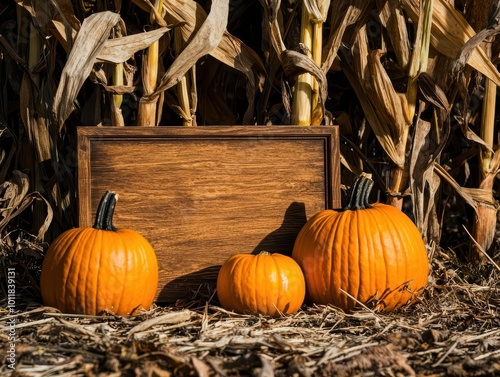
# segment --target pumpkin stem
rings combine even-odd
[[[116,193],[110,191],[106,191],[102,197],[98,206],[95,222],[93,228],[101,230],[109,230],[116,231],[117,229],[113,224],[113,218],[114,210],[116,203],[117,197]]]
[[[352,210],[367,209],[372,207],[369,203],[369,197],[374,184],[373,180],[365,174],[361,174],[355,181],[351,188],[349,200],[347,204],[344,208],[344,210]]]

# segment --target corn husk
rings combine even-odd
[[[398,0],[377,0],[377,5],[380,10],[379,16],[383,26],[387,29],[387,33],[392,45],[399,64],[402,69],[406,70],[410,61],[411,52],[410,39],[407,28],[405,15],[403,13]]]
[[[402,99],[403,97],[397,94],[394,89],[388,89],[388,93],[382,93],[388,88],[392,87],[385,74],[377,61],[377,55],[371,55],[371,65],[372,72],[375,72],[376,77],[370,77],[368,57],[370,54],[367,43],[366,36],[366,30],[363,26],[357,34],[353,48],[352,64],[345,63],[342,68],[354,89],[362,107],[369,124],[387,155],[396,166],[403,167],[405,162],[404,155],[401,155],[399,149],[400,142],[393,136],[401,135],[403,131],[396,127],[391,123],[386,122],[390,118],[399,117],[399,125],[404,124],[404,116],[395,114],[391,117],[384,113],[399,100],[400,104],[392,109],[391,112],[401,110]],[[377,98],[374,92],[368,94],[367,89],[373,82],[377,87],[372,89],[382,94],[382,98]]]

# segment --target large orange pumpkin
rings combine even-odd
[[[306,223],[297,236],[292,255],[304,271],[308,298],[315,304],[332,304],[346,311],[351,311],[358,302],[362,303],[373,302],[376,310],[391,311],[413,300],[426,286],[428,275],[428,259],[426,249],[420,233],[412,221],[405,214],[395,207],[380,203],[370,205],[368,201],[373,182],[369,177],[361,176],[354,183],[348,204],[342,211],[326,210],[319,212]]]
[[[305,283],[303,274],[298,264],[288,256],[277,253],[272,254],[263,251],[256,255],[250,254],[236,254],[232,256],[222,265],[217,278],[217,292],[220,303],[226,309],[245,314],[259,314],[273,316],[279,316],[283,314],[292,314],[300,308],[305,298]]]
[[[120,315],[134,314],[141,309],[149,309],[153,302],[158,284],[158,267],[156,255],[150,243],[138,232],[128,229],[117,229],[113,226],[112,219],[117,197],[115,193],[108,191],[103,196],[98,208],[94,227],[81,227],[68,230],[55,239],[49,248],[42,266],[40,284],[42,299],[45,305],[55,307],[66,313],[98,315],[106,311]]]

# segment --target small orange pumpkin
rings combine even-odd
[[[98,207],[94,227],[81,227],[68,230],[55,239],[48,250],[41,268],[40,286],[42,298],[45,305],[55,307],[65,313],[99,315],[106,311],[119,315],[135,314],[139,309],[149,309],[153,302],[158,284],[158,265],[156,255],[150,243],[138,232],[128,229],[118,229],[113,226],[112,220],[117,197],[115,193],[107,191],[103,196]]]
[[[426,285],[429,271],[427,252],[420,233],[415,225],[405,214],[395,207],[380,203],[370,205],[368,201],[373,182],[369,177],[361,176],[354,183],[348,204],[342,211],[326,210],[319,212],[306,223],[297,236],[292,255],[304,271],[308,298],[315,304],[332,304],[346,311],[352,310],[357,303],[376,302],[375,310],[392,311],[414,299]]]
[[[217,278],[217,290],[218,298],[223,308],[245,314],[259,314],[273,316],[279,316],[283,314],[292,314],[300,308],[304,300],[305,294],[305,283],[303,274],[298,264],[288,256],[276,253],[271,254],[263,251],[256,255],[250,254],[236,254],[232,256],[222,265]]]

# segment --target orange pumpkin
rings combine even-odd
[[[303,274],[297,263],[288,256],[276,253],[271,254],[262,250],[258,255],[248,254],[236,254],[232,256],[222,265],[217,278],[217,292],[219,301],[225,309],[245,314],[259,314],[273,316],[279,316],[283,314],[292,314],[300,308],[304,300],[305,294],[305,283]]]
[[[352,310],[358,302],[364,303],[373,302],[376,310],[391,311],[413,300],[426,286],[429,271],[427,252],[420,233],[415,225],[405,214],[395,207],[380,203],[369,205],[368,200],[374,181],[362,175],[355,182],[352,189],[349,202],[343,211],[325,210],[318,213],[306,223],[297,236],[292,255],[304,271],[308,298],[315,304],[332,304],[346,311]]]
[[[45,305],[55,307],[65,313],[97,315],[107,311],[120,315],[134,314],[141,309],[149,309],[153,302],[158,284],[158,267],[156,255],[150,243],[138,232],[128,229],[116,229],[113,225],[112,220],[117,197],[115,193],[107,191],[101,199],[97,212],[94,227],[81,227],[68,230],[55,239],[49,248],[42,266],[40,284],[42,299]]]

